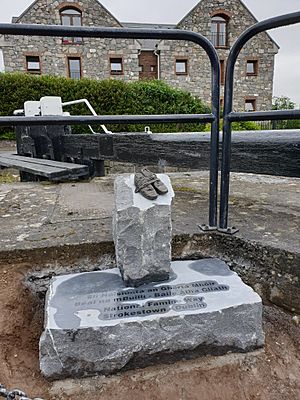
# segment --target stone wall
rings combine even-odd
[[[17,71],[26,72],[26,55],[39,55],[41,62],[41,73],[50,75],[63,76],[68,76],[68,57],[81,57],[82,71],[82,77],[101,79],[113,78],[131,81],[139,79],[139,52],[141,45],[138,41],[121,39],[102,39],[84,38],[82,44],[62,45],[62,38],[5,36],[6,46],[2,48],[6,72],[12,72]],[[234,109],[240,111],[245,109],[245,99],[256,100],[256,110],[263,110],[270,109],[272,100],[274,65],[274,56],[278,52],[278,48],[268,35],[264,33],[254,37],[242,51],[236,67],[235,80],[235,92]],[[211,78],[210,63],[205,52],[196,45],[190,42],[176,41],[162,41],[157,45],[160,52],[160,78],[174,87],[185,89],[209,103],[211,98]],[[229,47],[225,49],[218,49],[220,59],[226,63],[229,54],[230,48],[240,34],[248,27],[256,22],[254,17],[239,0],[203,0],[179,22],[178,28],[196,31],[209,38],[211,34],[211,15],[215,12],[225,13],[229,18]],[[123,26],[102,5],[95,0],[70,1],[58,0],[38,0],[15,21],[20,23],[61,24],[59,10],[64,5],[75,6],[82,10],[82,23],[86,26],[99,26],[118,27]],[[123,58],[123,75],[110,75],[110,57]],[[175,58],[188,59],[188,75],[175,75]],[[258,60],[258,76],[246,76],[246,60]],[[223,97],[224,85],[221,89],[221,97]]]
[[[3,48],[3,54],[6,72],[12,72],[17,71],[26,72],[26,55],[39,55],[41,62],[41,74],[61,76],[68,76],[68,64],[67,57],[81,57],[82,73],[83,77],[98,79],[105,79],[109,78],[129,80],[139,80],[138,53],[140,46],[138,42],[134,40],[116,39],[104,39],[84,38],[82,44],[62,44],[62,38],[42,37],[5,36],[7,47]],[[70,4],[70,6],[75,6],[82,10],[82,24],[85,26],[96,26],[121,27],[120,23],[103,7],[95,0],[88,0],[66,3],[62,0],[39,0],[25,13],[16,21],[19,23],[29,23],[52,24],[61,25],[59,9],[63,5]],[[123,59],[123,75],[110,75],[110,57],[117,57]]]
[[[278,48],[268,35],[264,33],[252,39],[242,51],[236,66],[235,81],[235,97],[234,108],[240,111],[245,109],[245,99],[256,99],[257,110],[271,109],[272,100],[274,65],[274,56],[278,52]],[[159,46],[161,53],[161,77],[173,86],[183,88],[205,100],[210,102],[211,88],[211,79],[210,62],[205,52],[196,45],[189,42],[177,41],[163,41]],[[211,15],[215,12],[224,12],[229,15],[228,33],[229,49],[217,49],[220,60],[227,60],[231,46],[244,30],[255,23],[255,19],[239,0],[207,0],[201,2],[178,24],[178,28],[190,30],[200,33],[210,39],[211,34]],[[175,64],[176,58],[186,58],[188,62],[188,74],[179,76],[175,72]],[[246,60],[258,60],[258,76],[246,76]],[[224,86],[222,86],[221,96],[223,96]]]

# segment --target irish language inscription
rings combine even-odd
[[[164,285],[158,286],[148,285],[141,288],[106,291],[75,296],[73,298],[72,308],[77,311],[84,310],[97,310],[97,318],[101,320],[110,320],[143,317],[160,314],[164,314],[170,311],[181,312],[206,308],[205,298],[198,295],[214,292],[222,292],[230,290],[228,285],[220,284],[216,281],[212,280],[206,280],[174,285]],[[76,315],[82,318],[82,312],[75,312]],[[96,314],[92,312],[93,318]]]

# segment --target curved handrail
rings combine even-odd
[[[220,99],[220,64],[218,55],[213,45],[207,38],[200,34],[191,31],[172,29],[147,29],[125,28],[83,27],[73,27],[57,25],[49,25],[7,24],[0,24],[0,34],[9,35],[41,36],[70,37],[116,38],[135,39],[187,40],[197,44],[204,49],[210,60],[212,73],[211,86],[212,107],[211,136],[210,175],[209,214],[209,225],[204,227],[208,229],[216,229],[217,225],[217,215],[218,195],[217,191],[218,185],[218,165],[219,131]],[[82,118],[76,117],[65,117],[57,119],[57,123],[62,125],[74,123],[85,123]],[[18,122],[18,125],[29,123],[26,117],[10,117],[10,123]],[[47,117],[36,117],[40,123],[53,123],[53,118]],[[120,122],[136,122],[137,118],[120,118]],[[152,120],[162,122],[166,116],[153,116]],[[0,125],[7,123],[9,118],[0,116]],[[139,116],[143,122],[150,121],[152,116]],[[104,117],[98,117],[100,123],[100,119],[104,124]],[[193,121],[197,120],[197,115],[193,115]],[[105,116],[105,121],[109,122],[109,116]],[[198,121],[203,120],[200,113]],[[92,117],[96,122],[97,117]],[[111,117],[112,123],[114,118]]]
[[[235,65],[240,52],[245,44],[253,37],[260,33],[271,29],[295,24],[300,22],[300,11],[292,13],[272,18],[257,23],[247,29],[243,33],[234,44],[230,52],[227,62],[224,95],[223,131],[222,155],[221,176],[220,214],[219,225],[219,230],[223,232],[234,233],[228,226],[228,206],[229,196],[230,174],[231,150],[231,125],[233,121],[240,121],[266,119],[284,119],[291,118],[296,119],[300,118],[300,113],[298,110],[284,111],[271,111],[251,113],[244,112],[232,113],[233,105],[234,75]]]

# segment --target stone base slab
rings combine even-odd
[[[260,297],[221,261],[217,259],[204,259],[196,261],[180,261],[172,262],[172,272],[169,280],[165,282],[145,285],[138,288],[126,288],[118,269],[67,275],[54,278],[49,289],[46,301],[45,328],[40,341],[40,365],[42,373],[49,379],[56,379],[101,374],[109,374],[125,368],[148,365],[154,361],[158,362],[185,356],[204,354],[224,354],[229,351],[245,352],[264,346],[264,337],[262,326],[262,305]]]

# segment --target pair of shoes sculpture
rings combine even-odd
[[[136,189],[135,192],[140,194],[144,197],[150,200],[154,200],[157,199],[158,195],[163,195],[167,193],[168,189],[162,181],[156,175],[145,167],[141,169],[141,172],[135,174],[134,181]]]

